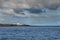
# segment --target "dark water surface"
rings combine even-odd
[[[0,27],[0,40],[60,40],[60,27]]]

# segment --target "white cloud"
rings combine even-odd
[[[60,4],[60,0],[0,0],[0,7],[1,7],[14,8],[19,8],[17,9],[22,8],[32,8],[30,7],[39,8],[44,8],[46,6],[56,3],[56,4]],[[11,14],[17,16],[24,17],[29,16],[27,17],[36,16],[37,17],[41,15],[35,14],[29,14],[29,13],[24,15],[15,13],[13,9],[2,9],[4,10],[0,10],[1,13],[7,14]],[[46,15],[46,17],[47,17],[47,16]]]
[[[29,7],[41,8],[54,4],[60,4],[60,0],[0,0],[0,7],[4,7],[15,8],[31,8]]]

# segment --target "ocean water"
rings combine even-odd
[[[0,40],[60,40],[60,27],[39,27],[35,26],[37,27],[0,27]]]

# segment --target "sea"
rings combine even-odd
[[[16,23],[21,24],[27,24],[32,26],[23,26],[25,27],[21,26],[17,26],[11,27],[13,26],[9,27],[5,26],[5,27],[0,26],[0,40],[60,40],[60,27],[57,26],[60,26],[60,10],[50,10],[46,9],[46,12],[38,13],[30,13],[30,12],[25,10],[22,12],[17,13],[13,11],[15,10],[11,9],[7,9],[3,8],[5,9],[0,9],[0,24],[18,24]],[[42,26],[44,27],[41,27]],[[46,28],[46,26],[47,26],[47,27]],[[53,27],[54,26],[56,27]]]
[[[17,27],[0,27],[0,40],[60,40],[60,27],[36,27],[38,26],[34,27],[21,27],[23,26],[19,27],[15,26]]]

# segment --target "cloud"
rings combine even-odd
[[[34,14],[29,12],[30,11],[25,12],[27,11],[24,11],[17,13],[13,10],[15,9],[7,8],[9,9],[4,8],[2,9],[0,9],[0,15],[3,14],[1,15],[12,16],[23,17],[38,17],[38,14]]]
[[[57,4],[57,5],[55,6],[60,5],[60,0],[0,0],[0,7],[4,7],[13,8],[29,8],[33,7],[36,8],[40,8],[49,7],[49,6]]]
[[[57,6],[60,5],[60,0],[0,0],[0,7],[3,7],[7,9],[4,9],[0,10],[1,13],[8,15],[12,15],[20,17],[28,17],[26,16],[31,17],[35,17],[33,16],[38,17],[42,15],[34,14],[29,14],[31,13],[23,14],[19,14],[15,12],[14,9],[20,9],[27,8],[38,8],[36,9],[47,7],[49,8],[52,7],[52,5],[53,5]],[[15,8],[13,9],[11,8]],[[53,6],[53,7],[54,7],[55,6]]]
[[[17,9],[7,8],[1,8],[0,11],[0,15],[12,16],[21,17],[38,17],[43,18],[47,18],[56,17],[54,18],[58,17],[56,18],[60,17],[60,16],[57,12],[57,14],[53,13],[55,14],[50,13],[46,12],[48,13],[37,13],[39,14],[35,13],[30,13],[30,12],[26,10],[19,12],[14,11]]]

